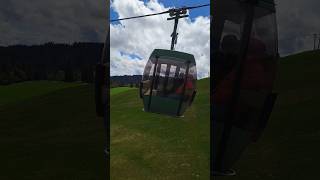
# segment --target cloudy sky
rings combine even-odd
[[[41,44],[51,41],[59,43],[88,42],[103,42],[105,38],[107,24],[106,22],[108,11],[106,0],[2,0],[0,3],[0,46],[4,46],[18,44]],[[141,68],[135,69],[127,68],[127,74],[140,73],[144,65],[144,60],[139,60],[149,56],[153,48],[169,48],[170,42],[170,34],[172,30],[172,22],[167,22],[165,16],[152,17],[139,20],[122,22],[119,24],[112,25],[112,33],[119,36],[112,36],[113,53],[113,57],[125,57],[126,65],[132,64]],[[319,10],[320,4],[320,0],[276,0],[279,36],[279,49],[282,56],[312,49],[313,47],[312,33],[320,33]],[[176,50],[191,52],[196,55],[200,76],[204,76],[208,70],[206,58],[207,54],[206,36],[208,25],[208,8],[203,8],[200,10],[194,10],[190,13],[191,19],[180,20],[178,45]],[[114,0],[112,8],[115,12],[111,13],[111,18],[116,18],[120,16],[127,16],[162,11],[174,6],[179,7],[183,5],[190,5],[206,3],[210,0],[172,0],[144,1],[130,0]],[[119,66],[119,60],[115,59],[114,67],[125,68],[125,66]],[[137,43],[132,40],[138,40],[142,42],[139,47],[135,47]],[[125,38],[128,43],[121,44]],[[120,72],[112,71],[115,75]],[[136,57],[135,61],[129,60]],[[114,50],[118,47],[118,52]],[[141,31],[137,30],[143,27]],[[200,45],[197,43],[205,43]]]
[[[76,41],[97,42],[103,42],[105,38],[107,23],[107,6],[105,0],[0,0],[0,45],[4,46],[18,44],[40,44],[51,41],[62,43],[72,43]]]
[[[112,23],[110,26],[110,31],[111,75],[125,75],[142,74],[145,64],[154,48],[166,49],[170,49],[171,40],[170,36],[173,30],[174,21],[167,21],[168,14],[163,15],[124,21],[117,23]],[[194,55],[197,63],[198,77],[201,78],[208,76],[210,69],[210,7],[205,7],[200,9],[189,11],[190,18],[180,19],[178,27],[178,41],[175,50],[190,53]],[[197,2],[189,0],[181,1],[172,1],[153,0],[144,2],[139,0],[113,0],[111,3],[111,19],[121,18],[146,14],[162,12],[174,7],[180,7],[183,5],[189,6],[201,4],[207,4],[211,2],[209,0],[197,1]]]
[[[320,0],[276,0],[277,8],[278,29],[279,39],[279,51],[282,56],[303,51],[313,49],[313,33],[317,33],[320,34],[320,9],[319,11],[320,4]]]

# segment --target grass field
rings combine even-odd
[[[94,90],[92,86],[76,83],[70,83],[41,81],[39,82],[28,82],[16,84],[8,86],[0,86],[0,101],[2,105],[0,108],[0,146],[1,150],[0,157],[1,161],[0,166],[0,179],[7,180],[15,179],[24,180],[54,180],[58,179],[63,180],[71,180],[75,179],[84,180],[100,180],[106,178],[106,169],[105,158],[103,153],[105,136],[102,119],[96,117],[94,103]]]
[[[130,179],[134,180],[155,179],[175,180],[180,179],[209,179],[210,138],[209,103],[209,79],[198,81],[198,93],[192,106],[185,114],[185,118],[177,118],[156,114],[141,111],[143,107],[142,102],[139,98],[137,89],[131,90],[111,96],[111,179],[125,180]]]
[[[105,160],[103,153],[104,132],[102,119],[96,117],[94,106],[94,91],[93,86],[84,84],[42,81],[21,83],[8,86],[0,86],[0,179],[39,180],[47,179],[76,180],[98,180],[106,178]],[[134,179],[163,179],[168,180],[175,179],[209,179],[209,80],[199,80],[199,91],[194,103],[186,113],[184,118],[173,118],[161,115],[143,112],[137,89],[111,89],[111,125],[111,180]],[[241,180],[256,179],[267,180],[274,179],[278,180],[318,179],[318,164],[320,160],[320,116],[319,112],[320,90],[320,51],[308,52],[283,58],[280,63],[276,89],[280,93],[266,131],[258,143],[250,145],[236,165],[238,175],[234,177],[214,178],[218,180],[225,179]]]
[[[79,83],[67,83],[63,82],[47,81],[39,81],[35,82],[30,81],[26,82],[18,83],[6,86],[0,86],[0,96],[1,94],[0,103],[0,107],[4,105],[9,103],[13,103],[30,99],[36,96],[39,96],[47,94],[54,91],[77,86],[82,85]]]
[[[121,93],[125,92],[129,90],[135,89],[136,88],[122,87],[118,87],[116,88],[112,88],[110,92],[110,96],[111,96]]]
[[[250,179],[269,180],[275,179],[280,180],[319,179],[320,145],[320,116],[319,112],[320,108],[319,104],[320,100],[320,51],[316,52],[307,52],[292,56],[282,58],[280,64],[278,78],[276,84],[276,90],[279,94],[274,110],[266,130],[262,138],[257,143],[250,146],[238,162],[235,168],[238,172],[238,175],[234,177],[220,177],[215,179],[220,180],[226,179],[239,180],[246,180]]]

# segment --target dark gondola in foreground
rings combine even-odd
[[[213,94],[212,137],[211,171],[213,175],[235,175],[235,171],[231,169],[236,161],[240,158],[241,154],[250,143],[257,140],[266,126],[271,111],[277,95],[272,92],[276,73],[276,68],[278,60],[277,37],[277,27],[275,13],[275,5],[273,0],[217,0],[213,8],[213,48],[212,46],[214,68],[213,73]]]

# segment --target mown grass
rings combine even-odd
[[[217,180],[223,179],[242,180],[252,179],[267,180],[278,180],[319,179],[318,169],[320,160],[320,119],[319,109],[320,95],[320,50],[313,52],[307,52],[283,58],[280,60],[278,77],[276,83],[276,91],[279,95],[270,120],[262,138],[257,143],[250,145],[236,165],[235,169],[238,171],[238,175],[234,177],[216,177]]]
[[[209,104],[209,79],[199,80],[198,87],[198,93],[192,106],[185,114],[184,118],[176,118],[164,115],[142,112],[143,107],[142,102],[139,98],[137,89],[128,91],[111,96],[111,179],[116,179],[120,180],[129,179],[135,180],[152,179],[164,179],[168,180],[187,179],[209,179],[210,137],[210,126],[209,115],[210,111]]]
[[[0,90],[10,97],[5,101],[2,99],[4,94],[0,94],[2,102],[10,102],[1,107],[0,112],[0,146],[1,150],[0,157],[1,161],[0,166],[1,171],[0,175],[0,179],[39,180],[47,179],[57,180],[55,179],[68,180],[74,179],[85,180],[91,179],[96,180],[106,179],[106,163],[103,151],[104,147],[105,135],[103,127],[103,120],[96,117],[94,100],[93,87],[89,85],[83,85],[52,82],[28,82],[20,84],[11,85]]]
[[[129,90],[134,89],[136,88],[124,87],[118,87],[116,88],[111,88],[110,93],[111,96],[114,95],[124,92],[125,92]]]
[[[89,179],[98,180],[106,178],[105,159],[103,152],[105,136],[103,128],[103,120],[95,116],[94,101],[94,90],[92,86],[75,84],[41,81],[43,82],[28,82],[0,87],[0,160],[0,179],[19,179],[23,180],[58,179],[67,180],[74,179],[85,180]],[[198,94],[193,105],[186,113],[184,118],[174,118],[157,114],[142,112],[142,103],[138,97],[138,89],[132,89],[112,94],[111,99],[111,179],[209,179],[209,148],[210,144],[209,111],[209,80],[200,80]],[[320,162],[320,117],[319,113],[320,89],[320,52],[307,52],[283,58],[280,62],[278,78],[276,82],[276,91],[280,94],[268,125],[261,139],[257,143],[250,145],[234,168],[239,172],[236,177],[218,177],[214,179],[232,179],[236,180],[259,179],[265,180],[276,179],[318,179],[318,162]]]
[[[68,83],[64,82],[46,81],[26,81],[28,82],[15,83],[15,84],[0,86],[0,106],[2,106],[8,103],[12,103],[25,100],[38,96],[44,95],[54,91],[59,90],[66,88],[73,87],[81,85],[81,83]]]

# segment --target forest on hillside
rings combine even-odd
[[[103,43],[74,43],[70,45],[68,44],[56,44],[52,42],[46,44],[29,46],[23,45],[18,45],[3,47],[0,46],[0,85],[5,85],[17,82],[39,80],[48,80],[72,82],[77,81],[87,82],[90,83],[94,81],[95,66],[101,57],[103,47]]]

